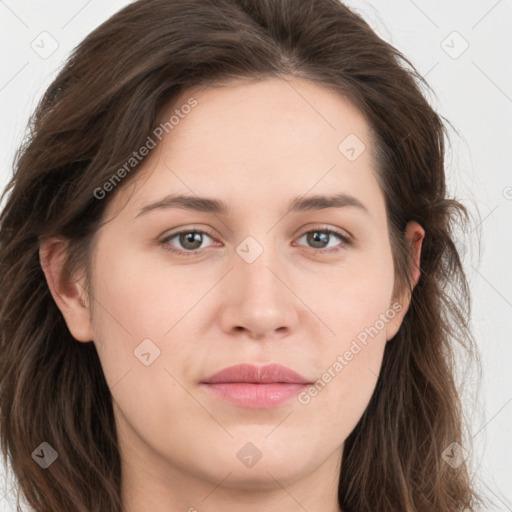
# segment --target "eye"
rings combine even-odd
[[[204,249],[203,244],[206,238],[213,239],[213,235],[210,235],[207,231],[194,229],[189,229],[174,233],[164,238],[160,243],[166,251],[180,255],[189,256],[193,256],[199,253],[200,249]],[[351,241],[349,237],[338,231],[331,229],[318,228],[304,233],[298,240],[305,238],[307,244],[312,244],[314,252],[332,253],[340,251],[346,246],[350,245]],[[337,239],[342,241],[329,248],[330,241]],[[176,247],[171,243],[175,238],[180,247]]]
[[[206,231],[202,230],[188,229],[170,235],[161,242],[165,250],[182,255],[188,256],[192,256],[197,253],[199,248],[200,250],[205,238],[213,238]],[[170,242],[176,238],[178,245],[179,243],[182,249],[173,247]]]
[[[310,230],[303,234],[298,240],[305,238],[307,244],[311,244],[315,252],[326,252],[328,253],[337,252],[345,246],[350,244],[350,240],[349,237],[337,231],[330,229],[324,229],[320,228],[318,229]],[[335,244],[329,248],[329,243],[336,238],[342,241],[341,243]]]

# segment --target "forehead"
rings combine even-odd
[[[196,87],[183,92],[161,115],[160,131],[163,135],[157,146],[138,170],[129,203],[130,209],[139,208],[150,200],[157,200],[167,194],[179,192],[202,196],[217,197],[221,194],[227,202],[241,200],[246,204],[262,205],[281,194],[288,204],[290,198],[310,193],[342,192],[354,195],[358,193],[368,197],[379,192],[374,173],[373,145],[368,124],[358,110],[345,98],[338,93],[313,82],[286,77],[252,81],[233,81],[214,87]]]
[[[268,151],[274,156],[281,154],[290,159],[317,146],[323,150],[329,146],[337,152],[339,142],[349,134],[357,135],[371,150],[369,127],[363,116],[350,101],[335,91],[315,82],[288,77],[257,80],[239,80],[212,87],[196,87],[182,93],[162,115],[162,122],[169,120],[173,113],[193,98],[198,103],[191,112],[183,116],[167,135],[168,145],[180,145],[182,149],[190,149],[191,144],[198,148],[212,149],[209,144],[211,140],[217,144],[222,140],[222,149],[234,151],[239,148],[261,158]]]

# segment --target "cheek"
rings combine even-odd
[[[179,362],[194,355],[188,352],[193,348],[186,345],[172,346],[169,342],[173,333],[172,328],[186,314],[189,307],[183,293],[162,278],[157,271],[137,256],[130,257],[127,250],[119,260],[103,258],[103,265],[98,265],[93,285],[95,304],[94,326],[95,342],[105,377],[114,399],[117,415],[124,418],[120,428],[125,428],[127,423],[140,434],[147,432],[149,424],[158,436],[175,420],[173,416],[178,409],[182,415],[181,423],[185,423],[197,413],[197,406],[180,384],[183,380],[181,375],[176,374],[170,363],[176,360],[179,368]],[[171,330],[168,338],[164,335]]]
[[[164,336],[179,316],[182,308],[181,295],[169,291],[168,284],[155,277],[153,270],[143,259],[124,250],[104,244],[98,251],[92,287],[93,293],[93,327],[96,345],[106,379],[111,389],[115,387],[118,393],[122,383],[131,380],[143,384],[147,378],[156,379],[156,368],[160,367],[158,373],[159,384],[165,388],[171,385],[169,375],[162,374],[161,359]],[[167,295],[162,294],[167,284]]]
[[[245,290],[229,277],[219,282],[227,268],[197,265],[196,269],[164,263],[151,266],[143,256],[112,248],[108,249],[122,258],[101,253],[93,287],[97,301],[97,345],[104,373],[121,416],[148,444],[178,460],[188,461],[192,452],[200,459],[197,439],[225,440],[225,434],[191,395],[192,369],[202,365],[206,368],[211,343],[204,343],[218,333],[227,343],[214,349],[218,361],[217,350],[229,360],[228,351],[232,349],[226,333],[220,333],[220,319],[227,304],[237,304]],[[336,266],[308,263],[284,266],[279,275],[295,294],[282,293],[282,308],[295,308],[300,312],[290,334],[299,342],[306,368],[314,368],[317,382],[290,405],[294,412],[294,421],[277,430],[267,440],[268,429],[262,434],[257,426],[245,423],[240,415],[217,410],[216,415],[224,426],[230,422],[236,435],[234,443],[240,443],[253,428],[258,443],[279,455],[283,449],[299,468],[301,463],[295,447],[306,437],[311,440],[311,453],[306,449],[301,458],[312,461],[316,456],[323,460],[348,436],[364,413],[375,387],[385,345],[385,324],[381,317],[389,310],[393,279],[391,255],[381,248],[364,255],[354,254],[353,259]],[[225,460],[231,465],[231,454],[238,447],[212,441],[212,460]],[[143,350],[136,350],[147,337],[155,344],[145,342]],[[152,363],[145,366],[143,354],[148,354]]]
[[[321,361],[318,365],[322,370],[315,383],[298,397],[300,404],[310,411],[309,421],[316,423],[317,428],[332,444],[346,438],[355,427],[367,407],[375,388],[380,371],[386,342],[386,325],[391,319],[393,311],[384,307],[385,301],[371,301],[359,302],[360,307],[353,311],[353,303],[343,304],[339,307],[347,306],[334,326],[337,334],[331,342],[323,342],[315,348],[321,352],[318,356]],[[329,422],[329,429],[325,428],[325,421]]]
[[[187,297],[194,297],[194,291],[189,287],[182,286],[180,282],[180,269],[171,269],[163,264],[159,267],[149,264],[143,255],[131,254],[128,250],[123,252],[123,256],[117,259],[104,257],[101,265],[97,267],[95,278],[95,291],[100,305],[96,308],[100,318],[105,319],[105,326],[124,333],[124,338],[130,338],[133,342],[152,336],[162,338],[186,312],[188,305]]]
[[[367,329],[371,329],[374,337],[385,336],[385,324],[381,324],[382,315],[389,315],[394,313],[391,302],[394,280],[394,270],[391,252],[388,246],[384,245],[366,254],[353,253],[348,260],[338,267],[328,268],[322,272],[315,275],[315,286],[304,286],[301,290],[309,304],[313,304],[315,313],[331,328],[330,344],[336,344],[340,350],[349,342],[360,335],[362,339]],[[379,333],[375,334],[375,325]]]
[[[323,294],[313,294],[309,298],[315,305],[315,312],[334,332],[318,341],[316,349],[321,360],[320,367],[324,370],[315,384],[301,398],[300,402],[306,405],[316,403],[313,407],[323,410],[329,410],[330,420],[343,432],[348,435],[362,415],[373,393],[381,367],[383,355],[386,344],[386,329],[398,313],[391,300],[394,276],[391,252],[382,251],[380,257],[361,262],[339,273],[338,279],[319,287]]]
[[[223,312],[223,302],[219,297],[227,297],[233,303],[232,293],[244,293],[229,277],[217,286],[209,301],[207,294],[225,272],[224,266],[212,272],[212,265],[198,265],[193,269],[183,265],[173,266],[162,258],[159,265],[149,265],[144,254],[104,246],[97,259],[103,264],[97,266],[93,288],[97,298],[95,331],[98,343],[108,339],[108,346],[102,347],[103,353],[112,355],[117,366],[129,367],[134,356],[133,352],[144,339],[148,338],[161,348],[186,325],[187,334],[191,339],[207,332]],[[295,300],[290,294],[290,303],[283,307],[297,308],[301,310],[300,323],[293,327],[298,340],[303,330],[315,345],[314,350],[320,357],[324,366],[349,349],[353,340],[359,340],[361,345],[371,340],[358,361],[371,356],[370,346],[385,338],[385,329],[380,319],[390,308],[390,300],[393,283],[393,264],[389,247],[382,246],[362,254],[355,251],[348,255],[347,260],[337,264],[292,263],[282,268],[283,277],[300,300]],[[186,343],[182,351],[193,345]],[[112,254],[123,254],[113,258]]]

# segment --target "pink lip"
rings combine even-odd
[[[226,368],[203,380],[201,384],[211,391],[235,405],[252,408],[268,408],[276,406],[296,395],[306,387],[312,384],[309,380],[287,367],[277,364],[271,364],[261,367],[248,364],[242,364]]]

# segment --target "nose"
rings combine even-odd
[[[298,308],[301,303],[293,291],[290,281],[285,262],[280,263],[276,252],[265,249],[261,255],[253,262],[249,263],[236,255],[234,267],[226,281],[225,300],[221,313],[221,325],[224,332],[237,335],[244,334],[253,339],[285,337],[295,330],[299,315]]]

